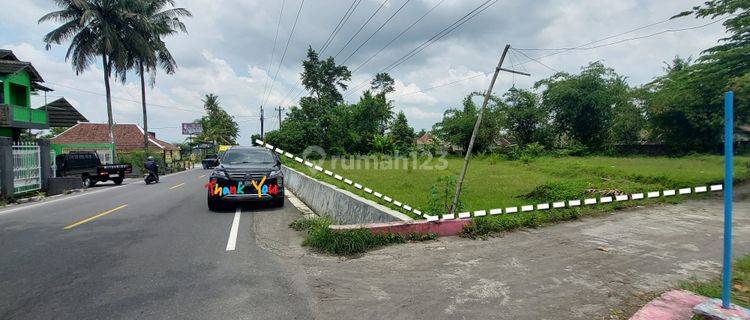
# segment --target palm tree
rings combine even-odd
[[[77,75],[82,73],[94,62],[97,56],[101,56],[105,87],[110,141],[114,150],[113,120],[110,85],[109,81],[113,65],[112,61],[126,54],[128,48],[124,40],[126,39],[132,43],[144,43],[146,39],[140,34],[134,31],[133,26],[140,23],[129,9],[126,1],[106,0],[54,0],[61,10],[48,13],[39,19],[39,23],[50,21],[56,21],[63,24],[45,35],[44,40],[48,51],[52,44],[59,44],[70,39],[71,43],[66,54],[66,61],[70,59]]]
[[[140,23],[134,24],[135,32],[139,32],[146,39],[146,43],[132,42],[125,42],[129,46],[133,46],[128,55],[124,56],[124,60],[115,62],[116,72],[124,82],[127,71],[135,68],[140,77],[144,133],[144,149],[148,153],[148,124],[145,91],[145,73],[150,72],[152,76],[149,84],[153,87],[155,80],[155,72],[158,67],[168,74],[173,74],[178,66],[161,37],[175,34],[181,31],[187,33],[186,27],[178,18],[183,17],[190,17],[193,15],[185,8],[176,8],[164,9],[166,5],[175,6],[174,0],[143,0],[130,2],[131,10],[137,14]]]

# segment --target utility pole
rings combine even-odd
[[[513,70],[503,68],[502,66],[507,53],[510,48],[510,44],[506,44],[494,73],[493,77],[485,94],[483,103],[479,112],[466,152],[461,173],[460,174],[459,179],[456,185],[456,192],[449,211],[449,214],[454,214],[457,208],[462,186],[471,156],[475,140],[479,130],[484,110],[486,109],[487,104],[500,71],[504,71],[521,75],[530,76],[530,74]]]
[[[286,109],[279,106],[277,106],[279,107],[275,109],[278,111],[278,118],[279,130],[281,129],[282,117],[282,111]]]
[[[260,107],[260,139],[263,140],[264,140],[264,112],[262,104]]]

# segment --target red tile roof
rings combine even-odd
[[[425,133],[425,134],[418,138],[416,142],[418,143],[416,144],[424,144],[433,142],[434,139],[432,137],[429,133]]]
[[[97,123],[79,123],[51,139],[51,142],[56,144],[77,143],[109,143],[109,132],[107,124]],[[139,125],[133,124],[115,124],[114,131],[116,150],[126,152],[143,148],[143,130]],[[179,150],[179,148],[171,144],[151,136],[149,139],[149,147],[165,150]]]

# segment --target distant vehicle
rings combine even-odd
[[[270,202],[275,206],[280,207],[284,205],[284,178],[281,168],[281,162],[277,155],[267,149],[258,147],[239,147],[235,146],[225,152],[222,157],[220,163],[213,171],[207,186],[207,200],[208,208],[212,211],[220,210],[227,202]]]
[[[77,176],[81,177],[84,187],[87,188],[93,186],[98,182],[105,182],[110,180],[119,186],[123,181],[125,175],[132,172],[132,164],[102,164],[98,156],[95,152],[76,151],[55,156],[55,163],[57,168],[56,173],[58,177],[73,176]]]
[[[153,172],[148,172],[144,174],[144,181],[147,185],[151,183],[158,183],[159,181],[159,177]]]
[[[210,155],[206,155],[202,161],[203,170],[204,169],[209,169],[218,166],[219,162],[218,156],[214,154],[208,154]]]

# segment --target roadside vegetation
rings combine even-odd
[[[750,254],[735,260],[733,265],[732,278],[732,302],[743,307],[750,308]],[[694,280],[686,281],[680,284],[681,288],[695,293],[701,295],[712,298],[721,298],[722,288],[722,282],[720,277],[709,281],[698,281]]]
[[[463,211],[484,210],[573,199],[698,186],[723,182],[723,157],[711,155],[690,156],[677,158],[663,157],[615,157],[597,156],[583,157],[561,156],[540,156],[529,161],[511,160],[495,155],[477,157],[472,161],[464,185],[465,191],[461,196]],[[444,178],[458,175],[462,159],[456,157],[446,158],[447,167],[443,169],[382,168],[389,160],[379,160],[374,157],[369,160],[346,160],[344,167],[339,160],[325,160],[320,166],[430,214],[445,214],[443,206],[446,200],[445,190],[452,197],[452,180]],[[353,187],[292,161],[285,161],[293,168],[351,191],[357,191]],[[749,176],[750,157],[742,156],[735,158],[735,181],[745,181]],[[357,192],[371,199],[376,200],[372,195]],[[676,197],[667,199],[681,199]]]
[[[317,217],[313,218],[301,218],[294,221],[289,226],[298,231],[306,231],[307,235],[302,245],[304,245],[329,254],[348,256],[359,254],[384,246],[411,241],[422,241],[433,240],[437,238],[436,234],[429,233],[421,234],[416,233],[404,236],[404,235],[391,233],[383,234],[374,234],[368,229],[358,229],[342,231],[335,231],[329,228],[331,224],[331,220],[324,217]]]

